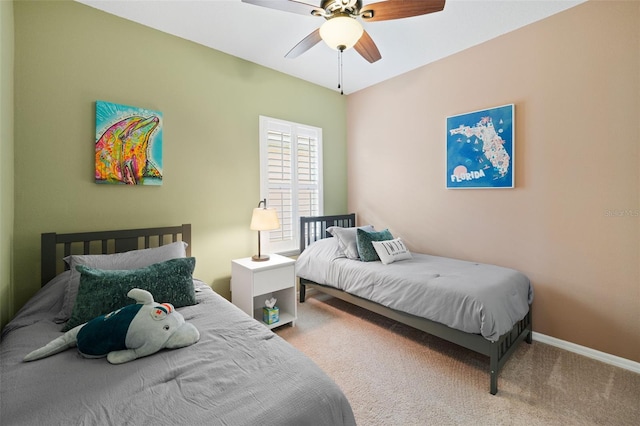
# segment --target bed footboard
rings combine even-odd
[[[498,392],[498,375],[499,371],[516,349],[518,344],[523,340],[530,344],[532,343],[532,326],[531,309],[526,316],[521,320],[515,324],[511,331],[506,333],[496,342],[492,343],[491,352],[488,354],[490,358],[490,393],[494,395]]]

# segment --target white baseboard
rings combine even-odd
[[[559,339],[536,332],[532,332],[532,339],[553,346],[597,360],[607,364],[613,365],[640,374],[640,363],[596,350]]]

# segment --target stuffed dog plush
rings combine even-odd
[[[194,325],[185,322],[184,318],[170,303],[155,303],[152,294],[145,290],[134,288],[127,293],[128,297],[135,299],[137,303],[95,318],[68,331],[45,346],[30,353],[23,360],[32,361],[46,357],[76,346],[81,355],[88,358],[98,358],[106,356],[108,361],[113,364],[119,364],[152,354],[164,348],[183,348],[199,341],[200,334]]]

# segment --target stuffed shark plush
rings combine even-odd
[[[155,303],[152,294],[145,290],[134,288],[127,293],[128,297],[136,300],[137,304],[129,305],[105,315],[97,317],[68,331],[45,346],[30,353],[23,360],[32,361],[46,357],[76,346],[81,355],[88,358],[97,358],[106,356],[108,361],[113,364],[119,364],[152,354],[164,348],[181,348],[196,343],[201,336],[195,326],[186,322],[181,314],[169,303]]]

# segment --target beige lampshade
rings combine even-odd
[[[265,231],[278,229],[280,226],[278,217],[276,209],[270,208],[262,208],[258,207],[253,209],[253,212],[250,227],[251,230]]]
[[[344,50],[351,48],[358,42],[364,31],[360,23],[353,18],[345,16],[337,16],[326,21],[320,28],[320,35],[327,45],[333,49]]]

